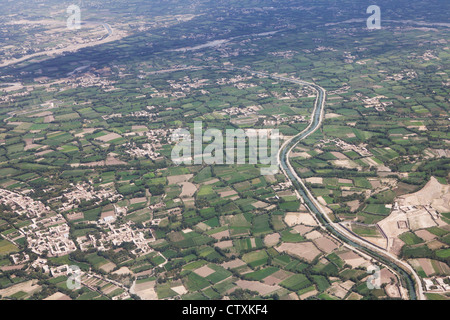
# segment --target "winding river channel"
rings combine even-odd
[[[322,207],[307,188],[292,166],[289,157],[291,151],[298,143],[312,134],[319,128],[323,121],[326,96],[326,90],[318,85],[301,80],[252,71],[247,69],[237,69],[256,75],[272,78],[281,81],[286,81],[304,86],[308,86],[314,89],[317,94],[310,122],[307,128],[298,134],[286,141],[280,149],[278,155],[278,162],[284,174],[293,184],[303,200],[305,205],[321,224],[321,227],[326,229],[336,238],[338,238],[357,252],[361,252],[384,265],[397,275],[403,287],[407,289],[410,300],[425,300],[421,280],[415,271],[410,265],[394,256],[390,253],[358,237],[351,233],[341,225],[332,221],[324,211]]]

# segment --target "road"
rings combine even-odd
[[[111,41],[118,40],[118,39],[111,38],[114,34],[113,30],[109,24],[101,22],[92,22],[91,24],[95,25],[99,25],[101,24],[107,33],[106,35],[97,40],[90,42],[82,44],[71,44],[64,48],[54,49],[44,51],[36,52],[32,54],[26,55],[19,58],[12,58],[9,60],[4,61],[0,64],[0,68],[6,67],[10,65],[16,64],[32,58],[43,56],[49,56],[49,57],[62,54],[66,52],[75,52],[80,49],[106,43]]]
[[[294,170],[290,162],[289,156],[292,150],[299,142],[312,134],[319,128],[323,121],[326,96],[326,90],[316,84],[297,79],[271,75],[263,72],[255,72],[245,69],[240,69],[250,73],[271,78],[282,81],[286,81],[304,86],[308,86],[312,88],[316,91],[317,95],[310,123],[307,128],[295,136],[286,141],[280,149],[278,155],[278,162],[284,174],[296,187],[307,207],[310,211],[316,215],[322,226],[330,231],[335,236],[360,253],[364,252],[363,256],[369,256],[380,262],[404,280],[411,299],[425,300],[422,284],[421,280],[415,271],[409,264],[383,249],[376,246],[358,237],[351,233],[341,225],[332,221],[325,212],[322,206],[306,187],[304,183]]]

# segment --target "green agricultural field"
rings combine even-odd
[[[413,233],[409,232],[407,232],[400,235],[399,238],[408,245],[413,245],[423,243],[424,241]]]
[[[242,260],[252,267],[255,267],[263,265],[267,263],[268,257],[267,253],[263,250],[258,250],[260,251],[255,251],[248,253],[247,253],[242,256]]]
[[[450,249],[448,248],[446,249],[444,249],[436,251],[436,255],[441,258],[444,258],[445,259],[450,257]]]
[[[311,285],[311,283],[304,274],[296,274],[282,281],[280,284],[288,289],[293,291],[297,291],[305,288]]]
[[[245,276],[244,276],[247,280],[260,281],[274,273],[280,270],[276,267],[268,267],[263,269],[262,269],[249,273],[245,274]]]
[[[351,228],[353,232],[361,236],[377,236],[381,235],[376,226],[366,226],[357,224],[353,224]]]
[[[185,283],[187,289],[191,291],[196,291],[201,290],[209,286],[210,286],[210,282],[202,277],[198,275],[195,273],[191,272],[185,279],[183,282]]]
[[[365,212],[370,214],[379,215],[389,215],[390,213],[390,209],[388,208],[383,204],[369,204],[362,210]]]
[[[0,256],[15,252],[19,251],[18,247],[6,240],[1,239],[0,242]]]

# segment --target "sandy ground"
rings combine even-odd
[[[246,265],[247,264],[243,261],[239,259],[236,259],[234,260],[222,263],[221,266],[227,269],[231,269],[239,267]]]
[[[133,274],[133,272],[127,267],[121,267],[121,268],[113,272],[113,274],[123,275],[128,274]]]
[[[202,232],[208,230],[212,228],[203,222],[201,222],[197,224],[196,227],[197,228],[201,230]]]
[[[110,156],[104,161],[101,161],[85,163],[76,163],[70,164],[72,168],[73,167],[90,167],[105,166],[122,165],[126,165],[127,163],[125,162]]]
[[[321,250],[324,252],[329,253],[330,253],[339,247],[338,246],[338,245],[328,237],[324,236],[313,241],[316,246]]]
[[[360,237],[362,238],[369,242],[370,242],[384,249],[387,249],[387,239],[386,239],[383,237]]]
[[[148,131],[148,128],[146,126],[142,125],[132,125],[132,131]]]
[[[110,216],[114,217],[115,215],[115,214],[114,210],[112,210],[110,211],[102,212],[101,215],[101,217],[99,218],[103,219],[107,217],[111,217]]]
[[[123,137],[116,133],[109,133],[105,135],[94,139],[97,140],[104,142],[107,142]]]
[[[98,129],[99,128],[84,128],[83,127],[82,132],[75,134],[75,137],[83,137],[84,135],[93,133],[94,131]]]
[[[351,268],[356,268],[360,266],[365,266],[370,265],[370,262],[369,262],[365,259],[352,251],[346,251],[348,252],[339,253],[338,256],[345,261],[345,263],[350,265],[353,267]]]
[[[275,183],[277,180],[275,176],[273,175],[265,175],[264,178],[267,182],[271,183]]]
[[[105,264],[100,267],[100,269],[105,270],[103,271],[109,272],[113,270],[116,266],[114,263],[110,262],[109,262]]]
[[[182,200],[184,204],[186,207],[187,208],[194,208],[195,206],[195,199],[193,198],[182,198]]]
[[[226,240],[228,241],[223,241],[215,243],[215,246],[222,249],[233,247],[233,243],[232,240]]]
[[[318,196],[317,199],[321,205],[326,206],[327,206],[327,203],[322,196]]]
[[[219,192],[220,197],[226,197],[234,195],[235,195],[238,193],[234,190],[228,190],[230,191],[225,191]]]
[[[408,231],[410,229],[401,229],[398,227],[398,223],[401,222],[407,222],[408,219],[407,214],[401,211],[393,211],[388,217],[382,220],[378,223],[378,226],[382,229],[389,239],[394,238],[396,238],[401,234]]]
[[[401,298],[401,295],[399,289],[397,285],[393,285],[390,284],[386,285],[385,290],[388,296],[392,298]]]
[[[402,209],[400,210],[393,210],[390,215],[378,223],[379,227],[383,230],[389,240],[389,244],[388,251],[398,255],[403,242],[397,237],[408,230],[415,231],[418,236],[427,241],[433,240],[436,237],[423,229],[435,226],[446,226],[445,222],[438,218],[435,221],[430,212],[435,210],[438,212],[446,212],[450,211],[450,186],[440,184],[433,176],[430,181],[420,190],[414,193],[400,196],[394,199]],[[427,244],[437,248],[441,245],[437,243],[431,244]]]
[[[430,181],[420,190],[416,192],[411,194],[405,195],[399,197],[399,204],[407,206],[410,205],[416,206],[423,205],[431,205],[435,209],[440,212],[450,212],[450,185],[443,185],[438,182],[436,178],[431,177]]]
[[[423,258],[419,258],[417,259],[416,259],[419,264],[426,274],[428,276],[429,276],[435,273],[435,271],[431,263],[430,259]]]
[[[340,152],[331,151],[333,152],[329,152],[333,155],[340,160],[346,160],[349,158],[342,153]]]
[[[341,286],[339,282],[334,282],[330,288],[328,288],[326,292],[339,298],[339,299],[343,299],[347,293],[349,291],[347,290]]]
[[[186,182],[192,178],[193,176],[193,174],[187,174],[183,175],[176,175],[167,177],[169,185],[178,184],[182,182]]]
[[[140,198],[136,198],[130,199],[130,203],[131,205],[139,203],[147,202],[147,198],[146,197],[142,197]]]
[[[260,201],[256,201],[258,202],[252,203],[252,206],[259,209],[259,208],[263,208],[268,206],[268,204],[264,202]]]
[[[223,238],[226,238],[230,236],[230,234],[229,230],[226,230],[210,235],[212,237],[219,240]]]
[[[310,240],[318,239],[319,238],[323,237],[323,236],[319,231],[315,230],[305,235],[306,238]]]
[[[33,143],[33,139],[31,138],[27,138],[29,139],[24,139],[25,144],[26,144],[24,148],[24,151],[30,150],[31,149],[40,147],[42,145],[35,144]]]
[[[46,116],[44,119],[44,123],[50,123],[54,121],[55,119],[53,115],[48,115],[50,116]]]
[[[180,195],[180,197],[187,197],[189,198],[193,196],[197,190],[197,188],[193,183],[189,182],[181,182],[178,184],[182,186],[182,191]]]
[[[2,290],[0,290],[0,295],[4,297],[6,296],[10,296],[20,291],[26,292],[27,293],[31,293],[36,291],[40,289],[42,287],[39,285],[37,285],[38,280],[30,280],[12,286]]]
[[[197,274],[202,277],[206,277],[214,273],[215,271],[207,266],[206,265],[204,266],[194,270],[193,272]]]
[[[188,293],[188,290],[182,285],[174,287],[173,287],[170,289],[174,291],[180,295],[182,295]]]
[[[50,111],[44,111],[42,112],[37,113],[30,115],[27,116],[29,117],[43,117],[54,114]]]
[[[280,236],[280,234],[278,233],[272,233],[274,234],[267,235],[265,236],[264,241],[265,245],[269,247],[271,247],[275,245],[279,242]]]
[[[445,247],[447,247],[447,245],[437,240],[432,241],[427,243],[428,248],[432,249],[430,250],[435,250]]]
[[[394,254],[398,255],[401,253],[401,249],[404,245],[405,243],[401,240],[397,238],[392,238],[394,239],[389,239],[389,251],[393,253]]]
[[[261,283],[256,281],[239,280],[237,281],[236,282],[237,286],[243,289],[247,289],[249,290],[258,292],[261,295],[267,295],[272,293],[280,289],[281,289],[281,287],[277,285],[269,285]]]
[[[296,256],[309,262],[310,262],[322,252],[311,242],[302,242],[300,243],[284,243],[277,247],[276,248],[277,251],[281,252],[285,252],[292,255]]]
[[[313,228],[308,226],[302,225],[296,225],[298,226],[294,226],[293,229],[299,233],[299,234],[304,235],[312,230]]]
[[[357,210],[359,208],[360,204],[359,200],[352,200],[354,201],[350,201],[346,203],[350,208],[351,211],[353,212]]]
[[[154,288],[155,286],[155,281],[150,281],[139,284],[136,284],[134,290],[135,294],[136,294],[143,300],[156,300],[158,299],[157,294]]]
[[[314,289],[314,290],[308,292],[303,294],[300,296],[300,300],[304,300],[308,298],[309,297],[316,295],[318,292],[318,291]]]
[[[431,233],[426,230],[419,230],[415,232],[416,235],[426,241],[429,241],[437,238],[437,236]]]
[[[330,119],[340,117],[342,117],[342,115],[334,113],[329,113],[325,114],[325,119]]]
[[[215,178],[212,179],[204,182],[203,181],[202,185],[208,185],[213,184],[220,181],[219,179]]]
[[[357,163],[351,160],[345,159],[347,160],[333,160],[331,161],[334,166],[346,168],[358,168],[359,171],[362,168]]]
[[[82,219],[84,218],[84,214],[81,212],[77,212],[79,213],[67,214],[67,219],[71,221],[76,220]]]
[[[284,218],[285,222],[288,226],[293,226],[298,224],[302,224],[312,226],[316,226],[317,224],[313,217],[308,213],[294,212],[290,212],[286,214],[285,219]]]
[[[396,277],[391,271],[386,268],[382,268],[380,271],[380,279],[382,284],[389,283],[394,279],[395,282],[397,278]]]
[[[307,159],[311,158],[311,154],[310,156],[307,152],[291,152],[291,153],[290,157],[293,158],[301,157],[302,158]]]
[[[73,300],[70,297],[60,292],[57,292],[42,300]]]
[[[292,273],[284,271],[285,270],[280,270],[263,279],[263,282],[270,285],[276,285],[283,281],[293,275],[292,274]]]
[[[371,184],[372,188],[375,189],[381,187],[381,183],[380,180],[376,179],[368,179],[370,184]]]
[[[422,212],[414,214],[413,216],[408,215],[408,219],[409,225],[411,230],[415,231],[415,230],[437,226],[437,224],[433,219],[429,213],[427,211],[423,210]]]
[[[323,178],[321,177],[309,177],[311,178],[306,178],[305,181],[313,184],[322,184],[323,182]]]

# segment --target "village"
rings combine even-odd
[[[41,201],[36,201],[29,197],[15,192],[4,189],[0,189],[0,204],[8,206],[16,213],[20,215],[25,215],[30,218],[43,216],[51,212],[50,207],[44,205]]]

